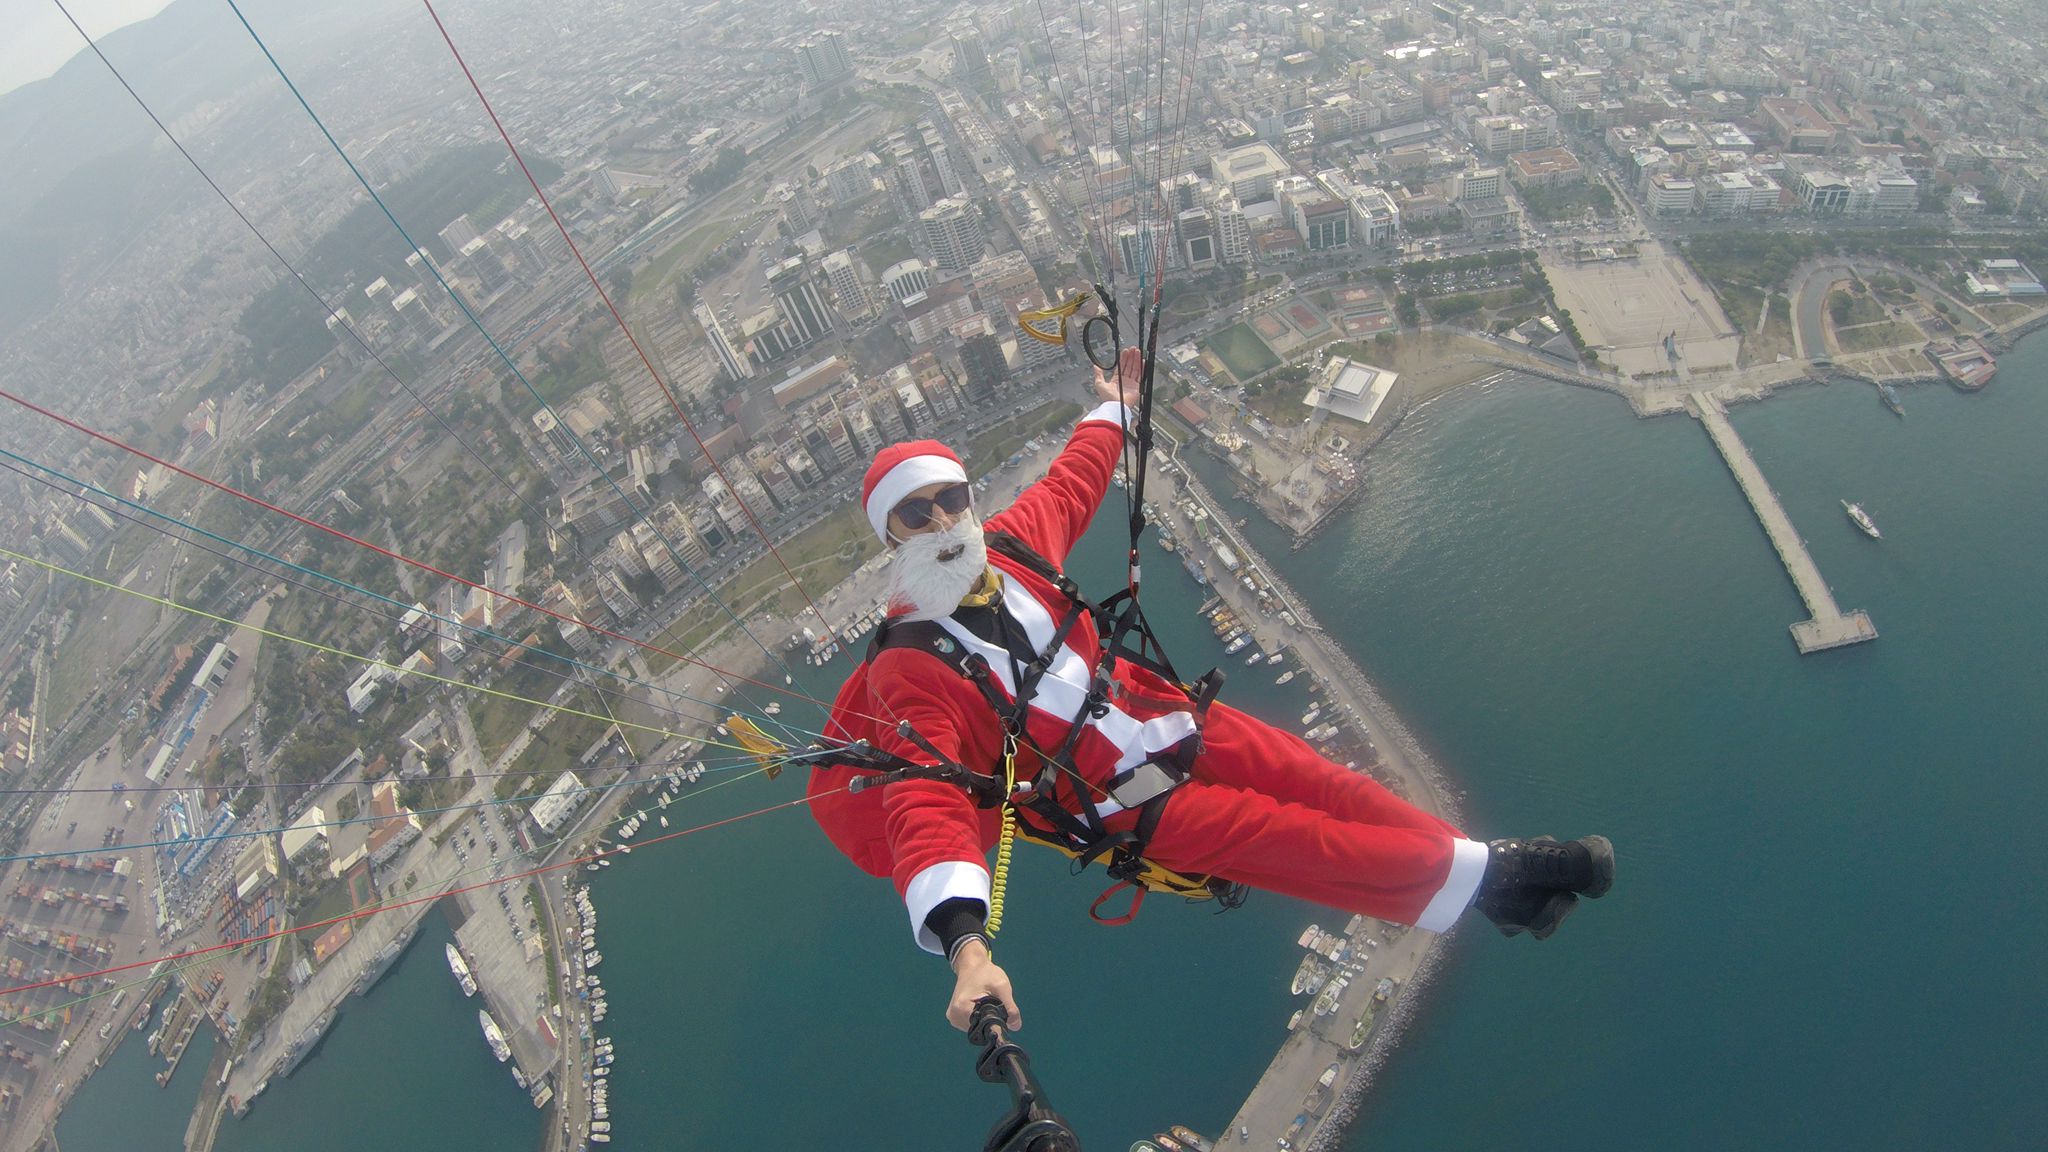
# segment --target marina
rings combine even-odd
[[[1756,514],[1807,609],[1811,618],[1791,625],[1791,633],[1801,655],[1876,639],[1878,632],[1866,612],[1860,610],[1842,611],[1785,511],[1727,417],[1721,402],[1707,392],[1692,393],[1692,411],[1700,420]]]

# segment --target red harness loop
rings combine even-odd
[[[1139,912],[1147,892],[1142,885],[1127,881],[1121,881],[1105,890],[1090,906],[1089,915],[1097,923],[1106,926],[1123,926],[1133,921]],[[1101,908],[1118,890],[1130,887],[1133,891],[1131,902],[1123,915],[1115,917],[1105,917],[1099,914]]]

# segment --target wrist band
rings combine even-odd
[[[989,940],[985,934],[978,932],[970,932],[955,940],[946,953],[946,960],[950,966],[965,943],[972,940],[979,940],[988,948]]]

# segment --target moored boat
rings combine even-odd
[[[478,990],[474,975],[454,943],[450,942],[445,945],[446,958],[450,968],[457,980],[465,997],[473,997]]]
[[[495,1058],[502,1064],[510,1059],[511,1052],[504,1035],[498,1024],[487,1010],[479,1010],[479,1019],[481,1028]]]
[[[1375,1015],[1373,1007],[1369,1004],[1365,1011],[1361,1013],[1355,1025],[1354,1030],[1346,1046],[1348,1050],[1357,1051],[1362,1047],[1368,1034]]]

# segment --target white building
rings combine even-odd
[[[1747,176],[1741,172],[1725,171],[1708,174],[1695,185],[1699,212],[1703,215],[1721,217],[1744,215],[1751,211],[1753,196],[1756,190]]]
[[[986,240],[979,212],[966,197],[947,197],[919,214],[920,230],[937,266],[945,272],[962,272],[980,260],[986,248]]]
[[[1398,379],[1399,374],[1344,357],[1331,357],[1315,380],[1304,399],[1304,404],[1319,413],[1326,412],[1369,425]]]
[[[931,283],[930,275],[923,261],[914,258],[901,261],[888,267],[882,274],[882,283],[889,296],[900,305],[911,297],[928,291]]]
[[[852,65],[839,32],[824,31],[804,40],[796,46],[799,71],[807,87],[817,87],[829,84],[851,73]]]
[[[854,260],[847,251],[830,253],[821,262],[821,268],[839,304],[839,311],[850,318],[863,319],[870,314],[871,309],[867,291],[860,279]]]
[[[527,815],[543,834],[552,835],[560,829],[583,802],[587,794],[581,779],[572,771],[564,771],[531,806]]]
[[[1358,240],[1370,246],[1392,243],[1401,232],[1400,210],[1389,193],[1382,188],[1374,186],[1354,187],[1350,200],[1355,220],[1355,233]]]
[[[1240,204],[1263,200],[1273,196],[1276,182],[1291,173],[1291,166],[1271,145],[1260,142],[1212,155],[1211,162],[1215,181],[1228,188]]]
[[[1689,215],[1695,208],[1696,184],[1692,179],[1660,173],[1649,178],[1643,189],[1646,210],[1653,216]]]

